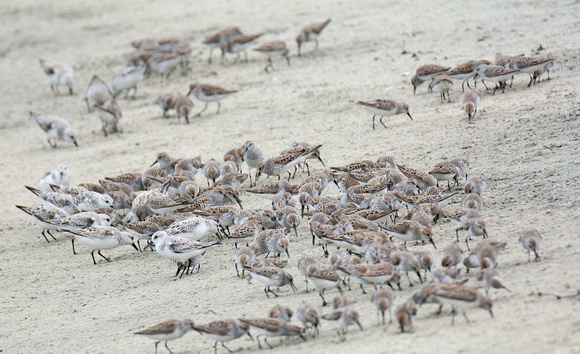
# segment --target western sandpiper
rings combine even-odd
[[[209,102],[218,102],[218,108],[215,114],[218,114],[221,107],[220,101],[232,94],[238,92],[237,90],[233,90],[225,89],[221,87],[214,85],[205,84],[197,83],[193,83],[189,85],[189,91],[187,95],[188,96],[192,94],[199,100],[205,102],[205,106],[203,110],[198,113],[197,116],[200,116],[207,108]]]
[[[375,117],[379,115],[381,124],[386,128],[387,128],[383,121],[384,116],[388,116],[402,114],[407,114],[412,121],[413,119],[409,112],[409,108],[407,104],[402,102],[397,102],[393,100],[387,99],[378,99],[374,101],[360,101],[357,103],[367,110],[373,113],[373,129],[375,129]]]
[[[245,52],[245,61],[248,62],[248,55],[246,49],[252,45],[252,42],[263,35],[263,33],[257,33],[259,34],[242,35],[244,34],[235,36],[229,38],[220,45],[220,47],[222,50],[222,59],[224,58],[226,53],[233,53],[237,54],[236,58],[234,62],[237,63],[240,59],[240,52]]]
[[[453,83],[450,77],[446,75],[439,75],[434,78],[430,85],[431,90],[435,91],[440,93],[441,102],[442,104],[445,97],[446,92],[448,101],[450,103],[450,95],[449,93],[453,86]]]
[[[247,266],[243,268],[250,273],[253,279],[255,279],[266,286],[264,291],[269,299],[269,293],[272,293],[275,297],[279,296],[269,288],[272,286],[280,287],[288,285],[296,292],[296,288],[293,283],[293,276],[281,269],[274,267],[261,267],[257,268],[255,267]]]
[[[465,91],[463,86],[467,83],[467,87],[471,89],[468,79],[476,77],[476,70],[479,65],[484,64],[490,65],[492,63],[487,60],[470,60],[445,72],[445,74],[452,79],[457,80],[463,80],[462,85],[462,91]]]
[[[315,336],[315,332],[318,333],[318,328],[320,324],[321,316],[321,312],[319,308],[303,301],[302,302],[296,312],[296,316],[303,324],[307,331],[310,327],[313,338]]]
[[[152,339],[156,340],[155,346],[156,354],[158,345],[161,341],[165,341],[165,346],[170,353],[173,353],[167,344],[168,341],[180,338],[189,331],[195,328],[192,320],[187,319],[185,320],[171,320],[165,321],[149,328],[147,328],[138,332],[134,333],[138,335],[143,335]]]
[[[282,320],[274,318],[259,318],[255,319],[239,319],[241,322],[249,325],[256,329],[259,333],[256,337],[260,350],[262,347],[259,338],[264,336],[264,342],[272,349],[274,348],[267,341],[268,337],[294,336],[298,336],[306,342],[306,338],[302,335],[302,330],[297,326],[292,325]]]
[[[477,70],[477,74],[482,80],[486,89],[490,89],[485,85],[485,80],[491,81],[496,83],[493,93],[499,88],[501,88],[503,93],[505,92],[506,82],[511,76],[520,70],[506,68],[502,66],[481,64]],[[499,87],[497,86],[499,83]]]
[[[460,99],[462,105],[468,116],[468,120],[474,118],[477,111],[477,107],[480,100],[479,91],[476,89],[472,89],[463,93]]]
[[[340,341],[345,341],[347,337],[345,337],[347,330],[348,326],[356,323],[362,331],[363,328],[359,320],[359,313],[351,307],[342,307],[326,315],[323,315],[321,318],[327,321],[336,328],[339,335]]]
[[[427,64],[423,65],[416,69],[416,74],[412,77],[411,82],[413,86],[414,90],[414,95],[416,92],[416,88],[424,82],[437,76],[445,74],[452,67],[444,67],[439,65],[433,64]]]
[[[215,341],[214,349],[217,353],[217,346],[218,342],[221,342],[221,346],[231,353],[234,352],[223,344],[246,335],[253,339],[249,332],[249,326],[248,324],[235,319],[226,319],[212,322],[205,325],[192,325],[192,328],[201,334]]]
[[[287,47],[285,42],[280,40],[274,40],[262,44],[258,47],[252,49],[262,53],[268,55],[268,63],[264,69],[267,73],[269,68],[275,69],[272,62],[272,56],[280,56],[286,59],[286,61],[290,67],[289,51]]]
[[[442,286],[439,286],[434,289],[433,294],[442,304],[450,304],[454,307],[454,311],[452,313],[452,325],[454,322],[454,317],[457,310],[461,310],[468,323],[470,322],[466,314],[466,310],[470,308],[479,307],[488,311],[493,319],[493,314],[492,310],[493,302],[489,297],[482,295],[475,289],[465,286],[446,287]]]
[[[378,321],[384,325],[385,323],[385,313],[388,309],[390,318],[390,322],[392,322],[392,309],[395,296],[392,291],[387,289],[382,289],[384,290],[379,290],[374,293],[370,301],[377,307],[377,319],[379,319],[379,314],[381,315],[382,321]]]
[[[326,26],[330,23],[331,19],[327,19],[325,22],[315,23],[308,25],[302,29],[296,39],[298,46],[298,56],[302,55],[301,54],[301,47],[303,43],[311,41],[315,41],[316,45],[314,50],[318,50],[319,43],[318,38]]]
[[[212,53],[215,48],[220,48],[226,41],[232,37],[237,36],[242,34],[241,30],[237,27],[233,26],[234,27],[228,27],[217,32],[205,38],[203,44],[210,46],[210,52],[208,61],[211,65],[212,57]]]
[[[540,260],[539,251],[540,245],[542,238],[540,232],[536,229],[529,229],[531,230],[526,230],[520,235],[519,241],[523,248],[528,251],[528,261],[530,261],[530,252],[533,252],[535,255],[535,259],[536,261]]]

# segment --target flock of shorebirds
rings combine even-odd
[[[101,121],[103,132],[107,136],[121,131],[122,112],[116,98],[123,92],[127,96],[131,91],[134,99],[139,85],[147,75],[158,74],[167,79],[179,66],[186,73],[192,53],[192,48],[188,43],[177,39],[143,39],[131,43],[135,49],[129,56],[128,65],[113,76],[112,84],[96,75],[93,76],[86,90],[85,100],[89,112],[96,111]],[[235,62],[240,61],[240,55],[243,51],[248,62],[247,50],[254,45],[253,50],[268,56],[268,61],[264,70],[267,72],[273,68],[273,58],[284,57],[290,66],[289,49],[284,41],[274,39],[255,47],[255,41],[264,34],[243,34],[238,27],[228,27],[206,38],[202,43],[210,47],[209,63],[211,63],[213,49],[221,48],[223,61],[227,53],[237,54]],[[190,95],[205,103],[205,108],[195,115],[200,116],[207,108],[210,102],[218,102],[217,115],[221,106],[220,101],[239,91],[224,88],[216,85],[195,82],[189,85],[188,94],[176,93],[161,94],[154,102],[163,110],[163,117],[167,118],[169,111],[174,110],[178,119],[184,118],[187,124],[194,107]],[[58,116],[30,112],[31,117],[46,134],[50,145],[56,147],[57,140],[72,142],[78,146],[77,134],[66,119]],[[59,94],[59,87],[65,87],[72,96],[75,83],[73,67],[65,63],[40,59],[40,65],[48,78],[53,92]],[[315,23],[302,28],[296,39],[299,57],[303,43],[314,41],[316,50],[318,50],[318,37],[331,20],[329,19],[320,23]]]
[[[485,83],[486,80],[496,83],[493,92],[494,95],[498,88],[505,92],[507,81],[511,79],[510,88],[513,84],[514,74],[528,74],[530,78],[528,87],[539,82],[543,74],[547,73],[549,81],[549,70],[553,67],[554,57],[549,53],[542,52],[541,54],[533,56],[527,56],[523,54],[512,56],[497,53],[494,62],[487,60],[470,60],[455,67],[447,67],[435,64],[430,64],[419,66],[411,80],[415,94],[418,86],[425,82],[429,82],[428,90],[440,93],[442,103],[447,95],[447,101],[450,102],[450,92],[453,87],[453,80],[462,81],[462,89],[463,93],[460,98],[460,103],[467,114],[469,122],[474,118],[481,99],[478,88],[469,86],[469,79],[473,79],[475,87],[477,78],[479,78],[484,86],[489,89]],[[380,117],[380,123],[386,128],[383,117],[401,114],[407,114],[412,121],[409,111],[409,106],[405,103],[389,99],[378,99],[373,101],[358,101],[359,105],[373,113],[373,129],[375,129],[375,117]],[[544,51],[541,45],[537,51]],[[464,91],[467,83],[468,90]]]
[[[176,278],[199,271],[201,263],[213,247],[234,247],[232,256],[237,276],[262,283],[266,297],[278,297],[279,289],[286,286],[297,292],[291,272],[286,269],[292,243],[305,242],[298,230],[300,224],[308,223],[313,245],[321,248],[323,258],[302,254],[296,266],[306,280],[306,292],[310,286],[318,292],[324,308],[330,303],[330,311],[324,315],[318,305],[303,302],[295,312],[303,327],[291,325],[292,309],[275,306],[266,318],[218,320],[203,326],[189,320],[170,320],[135,333],[156,339],[156,352],[159,343],[176,339],[193,330],[214,340],[228,350],[225,343],[256,331],[258,344],[262,348],[260,337],[271,348],[268,337],[299,336],[304,340],[317,335],[322,319],[335,327],[341,340],[345,340],[347,328],[354,323],[363,329],[353,303],[344,298],[344,290],[354,282],[365,295],[369,286],[376,289],[369,300],[376,306],[380,325],[385,323],[385,312],[394,317],[402,332],[409,329],[420,305],[427,303],[452,306],[452,322],[458,310],[465,316],[468,308],[483,308],[493,316],[489,289],[506,289],[498,265],[500,254],[507,243],[489,238],[483,214],[486,179],[483,175],[469,177],[470,159],[461,157],[439,162],[428,172],[400,164],[391,156],[379,156],[376,161],[365,160],[311,172],[309,163],[317,159],[324,167],[319,144],[296,143],[269,159],[252,140],[226,152],[221,162],[213,158],[203,162],[201,157],[175,158],[164,152],[158,154],[150,167],[141,173],[129,173],[101,179],[98,183],[72,184],[68,168],[63,163],[40,179],[39,188],[27,187],[43,204],[36,207],[17,206],[39,226],[46,241],[57,231],[71,235],[73,254],[76,242],[91,249],[92,262],[96,265],[95,253],[110,262],[100,251],[128,245],[144,253],[148,248],[177,264]],[[118,132],[122,114],[115,98],[122,92],[136,91],[144,75],[155,72],[167,76],[180,65],[186,66],[191,49],[188,44],[175,40],[143,40],[132,43],[136,50],[130,57],[131,66],[115,75],[112,86],[95,75],[88,88],[86,98],[88,109],[99,112],[105,134]],[[453,79],[463,80],[470,87],[468,78],[495,81],[503,91],[508,79],[515,73],[530,73],[532,83],[551,67],[552,56],[520,57],[497,56],[495,66],[485,60],[470,61],[455,68],[427,65],[418,68],[412,82],[414,88],[431,79],[430,89],[448,96]],[[188,122],[193,106],[190,95],[206,103],[218,102],[236,91],[194,82],[187,95],[171,94],[160,96],[157,101],[164,114],[173,109]],[[220,48],[223,54],[244,52],[259,35],[243,35],[237,27],[231,27],[219,32],[203,41],[212,48]],[[32,113],[32,117],[46,133],[50,144],[55,147],[57,139],[78,143],[76,133],[63,118]],[[41,61],[55,93],[61,85],[73,93],[73,70],[65,64]],[[370,111],[381,120],[386,116],[405,113],[412,119],[407,104],[388,100],[358,103]],[[272,68],[272,56],[279,55],[289,61],[287,45],[273,40],[254,49],[269,56],[266,72]],[[533,229],[522,232],[518,242],[539,261],[540,233]],[[299,56],[302,43],[316,40],[330,20],[304,27],[297,38]],[[414,284],[409,272],[422,284],[411,298],[396,304],[395,291],[401,289],[401,276],[405,275],[411,288]],[[433,235],[433,225],[444,218],[456,224],[455,242],[444,235]],[[463,93],[461,101],[470,119],[475,115],[479,98],[476,89]],[[260,197],[273,201],[270,209],[243,209],[242,198]],[[471,278],[459,277],[461,264],[468,272],[479,268],[477,287],[465,285]],[[327,302],[324,294],[334,290],[342,294]],[[279,176],[277,181],[258,184],[263,175],[270,177]],[[196,180],[199,171],[205,177],[207,188]],[[456,210],[445,209],[450,202],[456,203],[463,193]],[[290,183],[297,175],[308,175],[298,184]],[[459,231],[465,232],[465,251],[459,239]],[[469,241],[475,237],[484,238],[470,247]],[[333,184],[339,191],[323,193]]]

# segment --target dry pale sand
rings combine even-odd
[[[295,266],[300,254],[322,255],[320,249],[312,247],[305,220],[300,227],[300,239],[292,238],[290,268],[301,293],[294,294],[284,287],[278,299],[266,299],[261,285],[236,278],[233,266],[233,245],[227,244],[208,254],[199,274],[174,280],[174,265],[152,252],[137,253],[129,246],[103,252],[113,260],[93,265],[87,248],[79,246],[80,255],[72,256],[69,237],[57,233],[58,241],[47,244],[36,227],[13,204],[38,205],[24,184],[36,186],[43,173],[61,163],[68,164],[74,183],[89,182],[125,172],[146,170],[160,151],[176,156],[222,157],[224,152],[251,139],[271,157],[296,140],[323,144],[322,157],[329,166],[391,154],[402,163],[426,170],[447,157],[470,156],[473,174],[484,173],[488,179],[484,212],[490,236],[509,243],[498,266],[513,293],[492,290],[495,318],[480,309],[469,311],[469,325],[460,316],[452,327],[448,309],[438,317],[432,304],[421,307],[410,334],[400,334],[395,324],[379,328],[370,295],[363,296],[358,289],[346,293],[360,312],[364,331],[352,327],[342,344],[331,326],[323,324],[319,338],[304,343],[299,339],[271,340],[278,352],[580,352],[580,301],[530,295],[537,291],[570,294],[580,287],[579,221],[580,145],[578,95],[580,3],[572,1],[472,1],[459,3],[451,1],[374,2],[344,1],[240,2],[220,0],[203,2],[101,1],[81,6],[77,1],[42,2],[27,0],[2,4],[1,20],[0,69],[2,76],[0,134],[3,201],[0,205],[0,352],[153,352],[153,342],[131,332],[170,318],[191,318],[199,324],[226,317],[261,317],[276,303],[296,308],[302,300],[320,303],[317,293],[304,294],[304,283]],[[477,117],[471,124],[460,107],[458,84],[451,95],[452,103],[441,104],[437,94],[426,94],[426,84],[413,96],[410,75],[420,64],[435,63],[452,66],[469,59],[494,58],[495,52],[534,54],[540,43],[558,58],[549,79],[527,89],[527,75],[519,76],[505,94],[483,93]],[[83,99],[85,87],[94,73],[108,79],[124,65],[132,39],[180,37],[193,46],[192,70],[186,77],[175,73],[165,84],[159,76],[144,81],[135,100],[121,99],[124,134],[103,138],[97,115],[87,113]],[[266,32],[261,40],[282,39],[296,52],[295,36],[302,26],[331,17],[333,21],[321,37],[319,53],[308,42],[303,57],[292,57],[292,66],[277,60],[273,74],[264,73],[265,57],[251,51],[249,63],[208,65],[203,37],[227,25],[239,25],[245,33]],[[152,101],[161,93],[187,90],[187,84],[197,80],[237,89],[241,92],[224,101],[220,115],[209,113],[186,125],[164,118]],[[53,150],[28,115],[29,110],[64,116],[79,133],[80,148],[63,142]],[[64,61],[74,66],[77,82],[76,95],[55,97],[38,65],[38,58]],[[371,127],[371,116],[355,104],[358,99],[392,98],[409,103],[414,122],[402,115],[388,119],[388,129]],[[526,253],[517,242],[519,232],[533,226],[543,232],[542,261],[529,263]],[[175,352],[210,352],[213,342],[193,332],[170,344]],[[441,250],[455,238],[452,224],[443,222],[434,226],[435,241]],[[228,345],[245,353],[256,350],[257,344],[246,337]],[[269,202],[241,193],[245,207],[269,207]],[[397,292],[397,304],[404,301],[414,292],[403,279],[403,292]],[[337,189],[330,185],[324,194],[337,195]],[[468,284],[477,286],[472,272]],[[296,183],[307,176],[299,173]]]

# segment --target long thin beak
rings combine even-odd
[[[318,159],[322,164],[324,167],[325,165],[325,164],[321,158],[319,156]]]
[[[492,318],[494,318],[494,316],[492,311],[490,308],[489,312]]]
[[[294,292],[295,293],[297,293],[297,289],[293,283],[290,284],[290,285]]]
[[[158,161],[159,160],[155,160],[154,164],[153,162],[152,165],[150,167],[154,166]]]
[[[76,140],[75,139],[74,144],[77,148],[79,146]]]
[[[489,237],[486,230],[484,228],[483,233],[486,238],[490,238]]]
[[[297,228],[295,225],[294,228],[296,237],[298,237]]]
[[[290,257],[289,252],[287,248],[285,251],[288,257],[289,259]]]
[[[306,342],[307,341],[306,337],[303,336],[303,334],[300,334],[300,338],[301,338]]]
[[[134,244],[134,243],[130,244],[134,247],[132,248],[135,248],[135,250],[139,251],[138,247],[136,247],[138,246]]]
[[[437,248],[433,240],[434,239],[431,239],[429,240],[432,245],[433,245],[436,250]]]
[[[254,338],[251,336],[250,332],[247,332],[247,334],[254,342]]]
[[[358,320],[356,322],[358,326],[359,326],[361,330],[364,330],[363,326],[362,326]]]
[[[190,95],[191,94],[191,90],[189,90],[186,96],[186,97]]]
[[[413,121],[413,120],[412,116],[408,113],[407,114],[412,121]]]

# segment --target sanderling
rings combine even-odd
[[[210,248],[221,245],[221,242],[199,242],[180,237],[169,236],[165,231],[157,231],[152,235],[151,240],[155,247],[155,249],[160,256],[179,262],[184,263],[195,257],[204,253]]]
[[[196,217],[191,218],[176,222],[165,229],[166,233],[171,236],[181,237],[196,241],[208,236],[214,235],[218,233],[218,223],[215,221],[196,216]]]
[[[62,220],[70,215],[64,210],[60,208],[53,205],[46,205],[35,207],[29,207],[16,205],[16,207],[23,211],[28,215],[29,219],[42,228],[42,235],[48,243],[49,241],[45,234],[45,230],[55,241],[56,239],[50,232],[50,230],[61,230],[58,226]]]
[[[72,67],[64,63],[53,61],[46,61],[40,58],[39,62],[44,72],[47,76],[51,84],[51,88],[55,94],[59,94],[59,86],[67,87],[71,96],[73,94],[74,78],[74,73]]]
[[[120,107],[113,97],[107,106],[97,105],[93,106],[97,109],[97,113],[102,123],[105,136],[107,136],[111,133],[119,130],[119,126],[122,118],[122,113]],[[115,127],[116,129],[111,128]]]
[[[103,105],[107,101],[113,97],[114,92],[112,86],[107,82],[103,80],[96,75],[94,75],[91,81],[87,87],[85,100],[86,100],[88,111],[91,112],[93,111],[95,105]]]
[[[42,190],[47,191],[52,191],[51,185],[57,185],[70,186],[70,176],[69,171],[67,165],[63,164],[59,164],[56,169],[46,172],[44,176],[40,180],[39,184]]]
[[[132,88],[133,92],[132,98],[136,98],[135,97],[137,90],[137,86],[143,79],[146,67],[144,65],[140,66],[130,66],[116,73],[113,79],[113,91],[115,97],[119,95],[122,91],[126,91],[126,97]]]
[[[78,208],[75,204],[73,197],[70,195],[61,193],[53,192],[45,192],[29,186],[25,186],[28,190],[35,194],[41,203],[45,205],[50,205],[55,206],[62,209],[69,214],[73,214],[79,212]]]
[[[58,139],[74,143],[78,148],[77,135],[75,131],[71,128],[70,124],[63,118],[57,116],[51,115],[43,115],[30,112],[31,117],[45,133],[47,136],[47,140],[51,146],[51,147],[56,148],[57,146],[56,142]],[[54,138],[54,144],[50,141]]]
[[[131,245],[137,250],[138,250],[137,246],[133,243],[133,239],[129,233],[120,231],[114,227],[108,226],[95,226],[84,229],[72,230],[66,230],[66,232],[74,235],[76,241],[93,249],[91,253],[92,258],[95,265],[97,264],[94,257],[95,250],[103,258],[108,261],[110,260],[101,254],[101,250],[115,248],[124,245]]]

